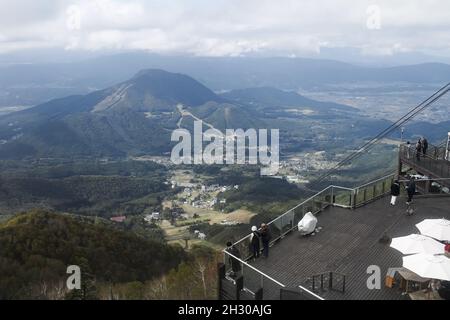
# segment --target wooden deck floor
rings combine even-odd
[[[401,267],[402,259],[401,253],[378,241],[385,233],[390,237],[404,236],[413,233],[418,233],[415,224],[426,218],[450,218],[450,198],[418,198],[414,200],[415,215],[406,217],[406,205],[404,199],[400,199],[395,207],[389,206],[389,199],[385,197],[375,202],[354,210],[331,207],[317,215],[318,219],[318,225],[324,229],[313,236],[302,237],[294,231],[271,247],[269,259],[261,258],[250,264],[289,287],[297,287],[301,285],[309,289],[311,285],[310,276],[327,271],[339,272],[346,275],[346,292],[342,293],[334,291],[317,292],[327,299],[406,299],[397,288],[392,289],[384,287],[384,278],[389,267]],[[371,265],[378,265],[381,269],[381,290],[368,290],[366,283],[368,276],[367,267]]]

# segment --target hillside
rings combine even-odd
[[[46,284],[49,291],[61,281],[65,283],[67,266],[73,264],[80,265],[82,273],[89,274],[98,282],[116,282],[146,281],[159,276],[175,267],[187,258],[182,249],[147,240],[130,233],[114,229],[106,224],[76,216],[40,211],[31,211],[17,216],[0,224],[0,289],[0,299],[29,298],[40,299],[42,294],[42,285]]]
[[[136,215],[152,209],[157,210],[162,198],[171,192],[164,182],[167,178],[167,173],[164,167],[151,162],[144,162],[130,161],[103,163],[92,161],[67,161],[66,163],[56,160],[47,162],[41,161],[32,163],[15,161],[6,162],[0,161],[0,214],[10,214],[35,208],[49,208],[60,211],[76,213],[86,215],[94,215],[108,218],[115,215],[128,214]]]
[[[358,112],[357,109],[346,105],[329,102],[324,102],[310,99],[299,94],[293,91],[285,91],[271,87],[258,87],[256,88],[249,88],[230,91],[222,94],[223,97],[230,100],[265,109],[282,108],[293,108],[307,110],[307,109],[318,112],[323,112],[327,113],[332,112]]]

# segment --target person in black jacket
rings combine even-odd
[[[450,300],[450,281],[441,281],[440,284],[440,288],[438,289],[438,293],[442,299],[443,298],[445,300]]]
[[[422,152],[422,142],[420,138],[416,144],[416,157],[417,161],[420,161],[420,156]]]
[[[426,138],[423,138],[422,143],[422,151],[424,156],[426,156],[427,151],[428,147],[428,142]]]
[[[406,204],[409,205],[412,201],[413,195],[415,194],[416,188],[414,178],[412,177],[408,183],[406,187],[407,191],[408,197]]]
[[[269,254],[269,244],[271,239],[271,235],[269,229],[267,225],[263,223],[262,225],[261,223],[261,237],[263,248],[263,256],[266,258],[268,258]]]
[[[238,259],[235,258],[241,258],[239,250],[234,246],[233,246],[232,242],[227,242],[227,247],[226,251],[233,255],[234,257],[229,256],[229,261],[231,265],[232,271],[232,276],[236,276],[239,272],[241,269],[241,265]]]
[[[400,186],[398,180],[396,180],[392,183],[391,188],[391,200],[390,204],[394,206],[396,204],[396,200],[397,198],[400,194]]]
[[[251,252],[253,256],[254,259],[259,258],[260,254],[260,234],[256,226],[253,226],[251,230],[252,230],[252,232],[250,240]]]

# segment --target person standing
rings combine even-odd
[[[396,203],[396,200],[400,193],[400,186],[398,180],[395,180],[391,185],[391,201],[390,203],[393,207]]]
[[[412,199],[415,193],[416,189],[416,187],[415,182],[413,176],[408,183],[406,187],[407,191],[408,198],[406,204],[409,205],[412,201]]]
[[[262,223],[261,226],[261,237],[263,248],[263,256],[266,258],[268,258],[269,254],[269,246],[271,238],[271,235],[268,226],[264,223]]]
[[[420,138],[416,144],[416,157],[417,161],[420,161],[420,156],[422,152],[422,143]]]
[[[411,145],[410,141],[407,141],[406,145],[407,151],[407,159],[410,159],[411,149]]]
[[[251,228],[252,232],[250,240],[251,250],[254,259],[259,258],[260,252],[260,234],[256,226],[254,226]]]
[[[225,250],[235,257],[229,256],[229,261],[231,265],[232,271],[232,276],[236,276],[240,271],[241,269],[241,265],[238,259],[240,259],[241,258],[239,250],[234,246],[233,245],[230,241],[226,243],[227,247],[227,249]]]
[[[426,156],[427,151],[428,147],[428,142],[426,138],[423,138],[422,143],[422,148],[423,156]]]

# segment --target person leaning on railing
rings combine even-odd
[[[422,152],[422,141],[423,140],[419,139],[416,144],[416,157],[417,161],[420,161],[420,157]]]
[[[422,141],[422,148],[423,156],[426,156],[427,155],[428,143],[427,139],[425,138],[423,138]]]
[[[271,238],[271,234],[268,227],[265,223],[262,223],[261,226],[261,237],[263,248],[263,257],[268,258],[269,254],[269,246]]]
[[[238,259],[235,258],[241,258],[240,252],[236,246],[233,246],[232,242],[227,242],[227,249],[225,250],[235,257],[229,256],[229,263],[231,264],[232,272],[231,276],[236,276],[241,270],[241,265]]]

